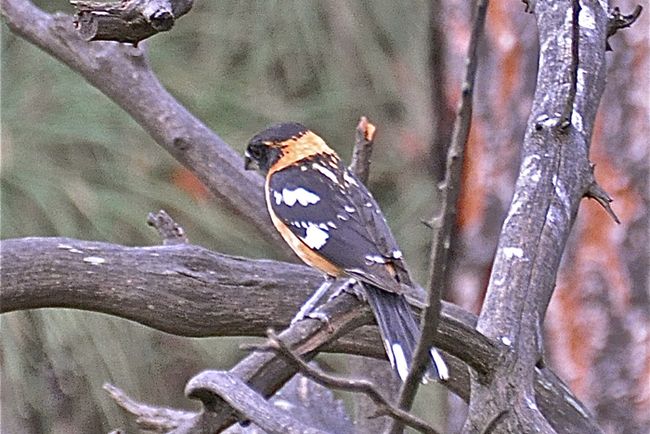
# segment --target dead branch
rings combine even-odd
[[[378,415],[388,415],[404,424],[413,428],[421,432],[434,434],[437,432],[430,425],[413,415],[392,405],[376,388],[374,384],[366,380],[360,379],[346,379],[340,378],[327,374],[321,370],[311,366],[302,360],[299,356],[292,352],[271,329],[267,334],[272,348],[280,354],[291,364],[298,369],[301,374],[328,388],[358,393],[362,393],[368,396],[378,407]]]
[[[466,74],[462,87],[462,95],[453,129],[452,140],[447,155],[444,181],[439,185],[441,205],[439,215],[432,223],[434,229],[430,262],[430,275],[427,302],[421,322],[422,334],[418,343],[410,371],[401,389],[398,401],[400,408],[407,409],[411,407],[419,386],[420,380],[429,361],[429,350],[435,341],[440,314],[442,290],[447,281],[447,262],[451,236],[456,220],[458,198],[460,193],[463,156],[471,125],[473,89],[477,67],[477,49],[484,25],[488,2],[484,0],[476,3],[467,58]],[[391,432],[397,434],[402,428],[394,423]]]
[[[327,434],[325,431],[309,426],[293,417],[290,413],[271,403],[253,390],[237,376],[227,372],[219,371],[205,371],[190,380],[187,385],[185,391],[187,396],[196,399],[200,399],[204,406],[204,411],[209,412],[216,398],[222,399],[245,421],[249,420],[267,432],[276,434],[295,433],[318,434]]]
[[[188,243],[188,239],[183,228],[174,221],[169,214],[168,214],[163,210],[161,210],[156,213],[150,213],[147,217],[147,224],[156,229],[162,240],[164,245],[183,244]]]
[[[465,433],[480,432],[488,427],[495,432],[550,433],[562,430],[538,408],[532,379],[542,358],[541,325],[554,288],[557,268],[581,199],[591,184],[591,167],[588,157],[589,141],[598,104],[605,82],[605,48],[607,13],[598,2],[580,2],[579,17],[572,0],[560,2],[538,0],[533,8],[538,28],[541,51],[535,96],[523,145],[522,161],[509,213],[503,225],[486,297],[478,322],[478,329],[493,339],[501,340],[508,348],[495,361],[496,370],[489,379],[473,376],[469,415],[464,428]],[[570,104],[570,122],[562,118]],[[602,432],[596,426],[592,432]]]
[[[619,7],[614,7],[609,13],[607,27],[607,36],[606,49],[611,52],[612,49],[609,43],[609,38],[618,32],[618,31],[629,27],[637,21],[643,9],[641,5],[637,5],[631,14],[626,15],[621,13]]]
[[[149,133],[158,144],[196,175],[221,203],[237,214],[268,240],[273,242],[279,252],[285,252],[288,259],[294,256],[270,223],[263,197],[263,182],[260,175],[243,169],[243,158],[219,137],[176,101],[158,80],[150,67],[144,50],[130,45],[99,41],[87,43],[75,29],[72,17],[64,14],[47,14],[28,1],[18,0],[2,0],[1,10],[7,24],[13,32],[47,52],[79,74],[122,108]]]
[[[125,410],[136,417],[136,422],[141,429],[146,430],[163,433],[174,429],[179,425],[195,416],[195,413],[187,411],[181,411],[168,408],[151,406],[137,401],[131,398],[122,390],[110,384],[106,383],[103,387],[117,404]]]
[[[188,244],[142,247],[126,247],[107,243],[84,241],[66,238],[25,238],[0,241],[0,279],[2,283],[0,294],[0,313],[36,308],[63,307],[105,313],[132,320],[156,329],[181,336],[264,336],[268,327],[279,329],[288,325],[296,310],[323,277],[309,267],[265,260],[252,260],[224,255]],[[385,355],[376,328],[357,325],[372,322],[370,310],[353,296],[344,294],[323,306],[335,329],[355,329],[344,335],[332,334],[317,320],[305,320],[294,325],[282,339],[289,344],[300,343],[298,354],[313,357],[313,350],[349,353],[384,359]],[[467,401],[469,397],[467,365],[484,377],[490,377],[494,362],[506,348],[500,341],[488,339],[474,330],[477,317],[451,304],[443,303],[440,326],[434,345],[447,353],[452,375],[451,380],[444,385]],[[566,432],[596,432],[587,411],[552,372],[536,370],[534,375],[537,398],[541,411]],[[271,354],[255,353],[244,359],[233,371],[265,395],[271,395],[294,371]],[[217,421],[236,421],[222,416]]]
[[[118,3],[114,2],[70,1],[77,11],[74,23],[82,37],[87,41],[98,41],[102,40],[129,43],[136,45],[141,41],[157,33],[170,30],[173,26],[176,19],[189,12],[193,4],[193,0],[123,0]]]
[[[376,128],[365,116],[362,116],[359,121],[355,133],[355,145],[349,167],[349,170],[355,174],[365,185],[368,181],[370,165],[372,150]]]

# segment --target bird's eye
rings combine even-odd
[[[261,147],[257,146],[249,146],[248,151],[249,155],[256,160],[261,158],[263,154],[263,151]]]

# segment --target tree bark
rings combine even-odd
[[[497,360],[494,376],[487,378],[473,375],[469,414],[463,432],[480,432],[488,429],[495,432],[552,433],[558,429],[553,420],[543,416],[537,405],[531,380],[536,366],[542,366],[541,326],[555,285],[557,269],[582,197],[590,194],[596,185],[588,155],[589,145],[598,104],[605,85],[605,47],[607,32],[607,11],[597,2],[568,1],[536,1],[534,8],[541,48],[536,90],[524,140],[522,160],[509,213],[503,224],[486,296],[477,325],[478,330],[490,337],[504,343],[508,348]]]

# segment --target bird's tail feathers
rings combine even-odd
[[[414,352],[420,337],[419,325],[405,298],[401,295],[385,291],[370,284],[364,284],[365,292],[369,303],[373,311],[380,330],[383,342],[389,359],[400,378],[404,381],[410,369]],[[449,378],[448,368],[441,356],[435,348],[430,348],[430,355],[431,362],[425,373],[425,379],[438,379],[445,380]]]

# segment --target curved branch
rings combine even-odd
[[[142,247],[127,247],[107,243],[83,241],[66,238],[35,238],[0,240],[0,278],[2,285],[0,296],[0,312],[37,308],[62,307],[101,312],[129,319],[166,332],[184,336],[264,336],[269,327],[280,329],[289,324],[296,310],[321,281],[323,276],[308,267],[268,260],[253,260],[224,255],[188,244]],[[315,349],[384,358],[385,354],[375,327],[358,327],[373,320],[370,311],[354,297],[345,294],[324,305],[333,326],[341,332],[333,334],[316,320],[301,321],[282,334],[283,341],[300,347],[299,354],[314,357]],[[444,384],[466,400],[469,395],[467,366],[487,377],[504,346],[483,336],[474,329],[475,316],[451,304],[443,303],[440,327],[434,345],[452,356],[447,359],[451,366],[451,381]],[[535,388],[539,409],[567,432],[596,432],[587,412],[565,386],[548,371],[539,371],[535,372]],[[273,354],[253,353],[232,369],[240,378],[254,383],[256,389],[267,395],[272,393],[293,373]]]
[[[150,134],[155,141],[198,177],[221,202],[251,224],[288,257],[292,255],[271,224],[264,204],[262,179],[258,174],[244,170],[242,157],[220,138],[174,99],[158,80],[149,65],[145,51],[131,45],[100,41],[86,42],[75,29],[72,17],[64,14],[47,14],[26,0],[3,0],[1,4],[2,12],[6,22],[13,32],[45,51],[78,73],[122,108]]]
[[[269,402],[253,390],[237,376],[227,372],[219,371],[205,371],[189,381],[186,387],[186,395],[193,397],[204,397],[203,401],[210,400],[217,396],[225,401],[239,414],[245,416],[266,432],[273,434],[298,433],[313,434],[327,434],[327,432],[307,425],[300,421],[285,410]]]

